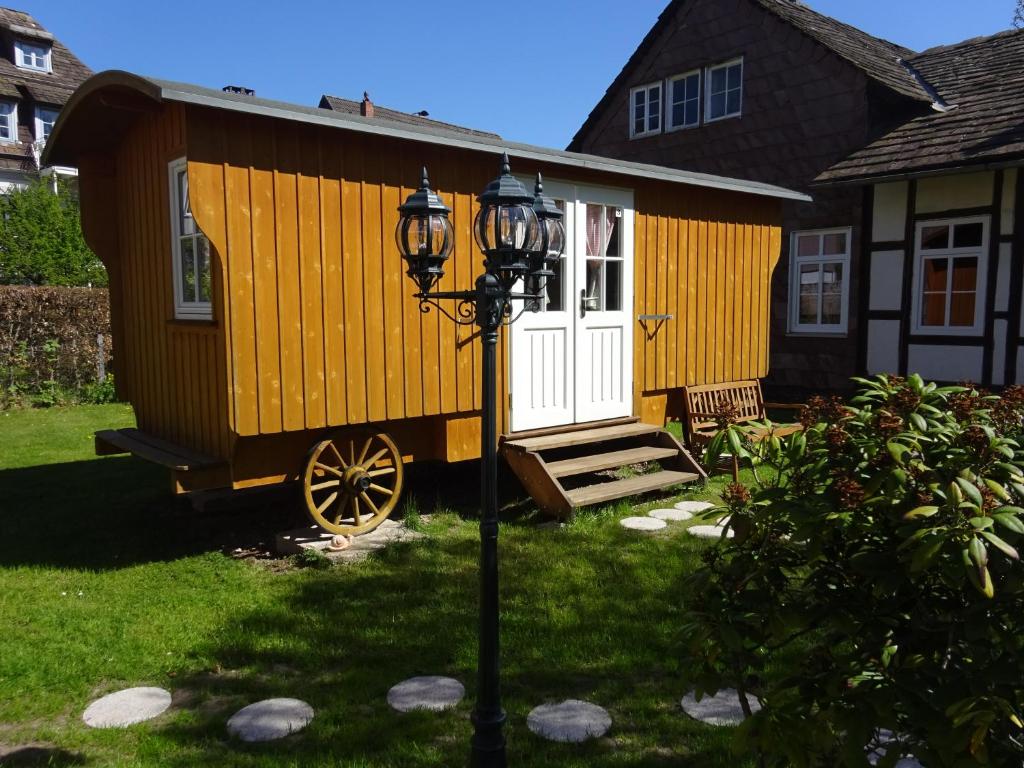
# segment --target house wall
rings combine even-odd
[[[472,458],[479,453],[480,353],[473,328],[458,326],[434,310],[422,314],[392,237],[401,204],[426,163],[432,182],[452,211],[455,245],[441,290],[470,289],[482,259],[470,232],[478,193],[496,173],[495,155],[192,107],[188,109],[188,158],[193,213],[216,253],[227,313],[217,311],[215,322],[225,330],[229,404],[225,416],[233,432],[244,438],[368,423],[394,424],[422,418],[430,429],[444,427],[444,459]],[[583,184],[635,188],[635,314],[673,313],[673,319],[649,335],[638,321],[635,326],[634,396],[637,412],[655,420],[668,406],[666,392],[688,384],[762,376],[767,369],[768,284],[779,247],[779,204],[774,199],[514,161],[516,172]],[[507,429],[507,334],[503,334],[499,374],[503,432]]]
[[[772,282],[771,367],[765,387],[772,398],[802,398],[811,391],[847,389],[858,364],[860,254],[862,250],[863,193],[855,188],[810,188],[811,181],[822,171],[866,143],[882,124],[916,108],[872,85],[863,73],[782,20],[747,0],[694,0],[681,5],[678,15],[635,66],[629,81],[610,95],[609,105],[580,139],[580,151],[772,183],[812,193],[814,203],[785,202],[781,258]],[[739,57],[744,59],[743,116],[641,138],[629,139],[629,88]],[[848,328],[841,334],[790,334],[789,329],[789,242],[793,230],[853,227]]]
[[[81,163],[80,180],[83,231],[89,245],[103,261],[109,273],[114,344],[117,354],[115,379],[119,394],[133,405],[139,428],[147,433],[216,457],[230,457],[234,441],[227,424],[227,380],[224,369],[224,329],[219,324],[175,321],[171,261],[171,238],[166,164],[186,153],[184,110],[174,104],[138,114],[124,130],[123,138],[112,152],[86,156]],[[216,313],[224,311],[215,283]]]
[[[1024,366],[1019,352],[1022,334],[1021,294],[1024,289],[1024,175],[1017,168],[957,174],[877,184],[871,189],[870,245],[867,249],[866,268],[870,274],[870,291],[863,297],[867,328],[859,355],[867,373],[919,374],[928,379],[949,382],[968,380],[990,387],[1024,382]],[[915,247],[917,223],[925,220],[962,218],[972,216],[989,217],[989,246],[983,257],[986,273],[977,295],[984,308],[983,329],[970,335],[926,335],[913,332]]]

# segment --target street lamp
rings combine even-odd
[[[399,209],[401,215],[396,231],[397,244],[408,265],[407,274],[416,284],[421,308],[437,307],[456,323],[478,325],[483,348],[481,456],[480,583],[480,611],[477,700],[472,715],[471,765],[475,768],[504,768],[506,760],[503,726],[506,718],[500,699],[498,557],[496,350],[500,326],[512,323],[512,300],[524,300],[526,309],[538,311],[552,262],[560,258],[565,239],[561,212],[543,194],[539,175],[534,196],[511,173],[508,157],[503,154],[500,173],[477,199],[481,206],[473,226],[476,241],[485,257],[484,272],[476,279],[474,291],[436,291],[454,242],[448,208],[431,188],[424,168],[420,189],[410,195]],[[458,301],[454,315],[438,303],[441,299]],[[526,292],[516,293],[512,290],[520,279],[526,284]]]

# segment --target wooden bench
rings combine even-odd
[[[753,426],[751,422],[764,422],[767,408],[794,410],[802,409],[801,405],[773,403],[765,404],[758,379],[714,384],[689,386],[685,388],[685,434],[688,445],[692,451],[700,452],[719,430],[717,417],[724,402],[732,404],[736,408],[735,419],[753,440],[762,440],[772,435],[785,436],[801,430],[803,426],[796,424],[777,425],[768,430]],[[730,455],[730,467],[734,480],[739,481],[739,457]]]

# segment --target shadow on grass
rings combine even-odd
[[[33,745],[19,748],[6,752],[0,750],[0,768],[60,768],[89,765],[89,761],[81,754],[50,746]]]
[[[118,457],[0,470],[0,566],[37,565],[105,570],[142,563],[164,561],[205,552],[269,547],[279,532],[311,524],[295,486],[273,486],[260,493],[234,494],[238,497],[197,512],[186,498],[169,494],[167,473],[161,468],[132,457]],[[479,461],[452,464],[421,464],[408,466],[406,491],[395,518],[411,505],[422,511],[444,508],[467,518],[477,517],[479,506]],[[502,472],[501,491],[505,519],[530,517],[536,513],[511,472]]]
[[[214,669],[175,680],[176,694],[190,713],[164,726],[160,735],[176,746],[162,750],[161,766],[266,766],[465,766],[471,728],[468,717],[476,687],[477,540],[471,526],[459,526],[447,535],[387,549],[364,565],[305,574],[291,582],[289,594],[272,609],[227,617],[200,655],[218,660]],[[511,763],[521,766],[743,766],[723,748],[728,736],[689,722],[678,709],[676,657],[679,570],[690,567],[693,553],[688,547],[672,558],[675,542],[567,530],[506,529],[503,545],[503,698],[509,714],[508,734]],[[228,739],[223,725],[234,710],[255,700],[288,695],[309,701],[317,715],[306,731],[276,743],[248,746]],[[526,715],[535,705],[570,698],[587,699],[608,708],[615,724],[608,737],[579,745],[555,745],[533,736],[526,727]],[[466,684],[468,698],[454,710],[442,713],[394,713],[386,704],[387,689],[408,677],[427,674],[451,675]],[[660,571],[651,572],[651,545],[666,555]]]

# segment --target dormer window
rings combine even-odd
[[[59,113],[57,109],[45,107],[36,107],[35,114],[35,136],[37,141],[45,141],[49,136],[57,119]]]
[[[18,142],[18,137],[17,103],[9,101],[0,101],[0,142]]]
[[[20,68],[44,72],[51,72],[51,45],[39,42],[32,42],[25,40],[15,40],[15,64]]]

